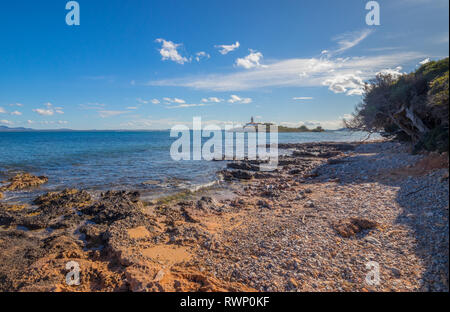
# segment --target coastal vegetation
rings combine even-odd
[[[278,132],[323,132],[325,131],[321,126],[315,127],[317,128],[309,129],[307,126],[303,125],[297,128],[293,128],[282,126],[278,126]]]
[[[280,133],[309,132],[322,132],[326,131],[320,126],[316,126],[318,127],[311,129],[304,125],[303,125],[299,127],[290,127],[279,125],[277,127],[278,132]],[[263,123],[261,124],[254,124],[257,125],[261,125],[266,126],[266,131],[270,133],[270,126],[271,126],[275,125],[271,123]]]
[[[449,57],[438,61],[431,61],[422,65],[414,72],[402,75],[380,74],[366,84],[362,102],[358,104],[351,119],[344,121],[346,128],[359,131],[366,131],[370,133],[379,133],[384,136],[413,143],[416,151],[424,150],[444,152],[449,150]]]

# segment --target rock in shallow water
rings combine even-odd
[[[29,188],[34,187],[36,187],[47,182],[48,182],[48,178],[44,176],[35,176],[28,173],[20,173],[8,180],[9,184],[1,188],[0,189],[2,191],[15,191]]]

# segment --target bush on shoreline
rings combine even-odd
[[[441,60],[429,62],[423,65],[414,72],[398,76],[394,76],[390,74],[379,74],[366,84],[362,102],[358,104],[351,120],[344,121],[346,128],[353,130],[382,134],[383,136],[413,143],[416,151],[424,150],[444,152],[449,150],[449,57]]]

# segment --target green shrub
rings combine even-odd
[[[365,91],[362,102],[358,104],[353,115],[353,119],[345,123],[347,128],[360,131],[377,132],[386,137],[390,137],[403,141],[409,141],[415,143],[416,149],[437,150],[448,150],[449,102],[449,57],[439,61],[432,61],[423,65],[414,72],[396,77],[380,74],[366,84]]]
[[[414,148],[414,152],[416,153],[422,150],[431,151],[437,151],[441,153],[444,152],[449,152],[449,131],[448,127],[438,126],[430,131],[420,139],[420,141],[416,144]]]

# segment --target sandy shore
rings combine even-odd
[[[17,206],[0,200],[0,291],[448,291],[449,224],[448,217],[448,155],[411,155],[407,146],[390,142],[346,143],[287,144],[279,147],[292,149],[294,154],[280,158],[279,170],[269,173],[257,171],[256,162],[230,163],[222,174],[226,182],[221,186],[193,193],[182,193],[152,202],[141,202],[138,192],[106,192],[97,200],[86,191],[72,190],[47,194],[38,198],[29,206]],[[69,286],[66,282],[66,264],[72,260],[80,266],[80,286]],[[378,266],[379,282],[369,282],[374,263]],[[19,188],[21,184],[17,180],[14,185]]]

